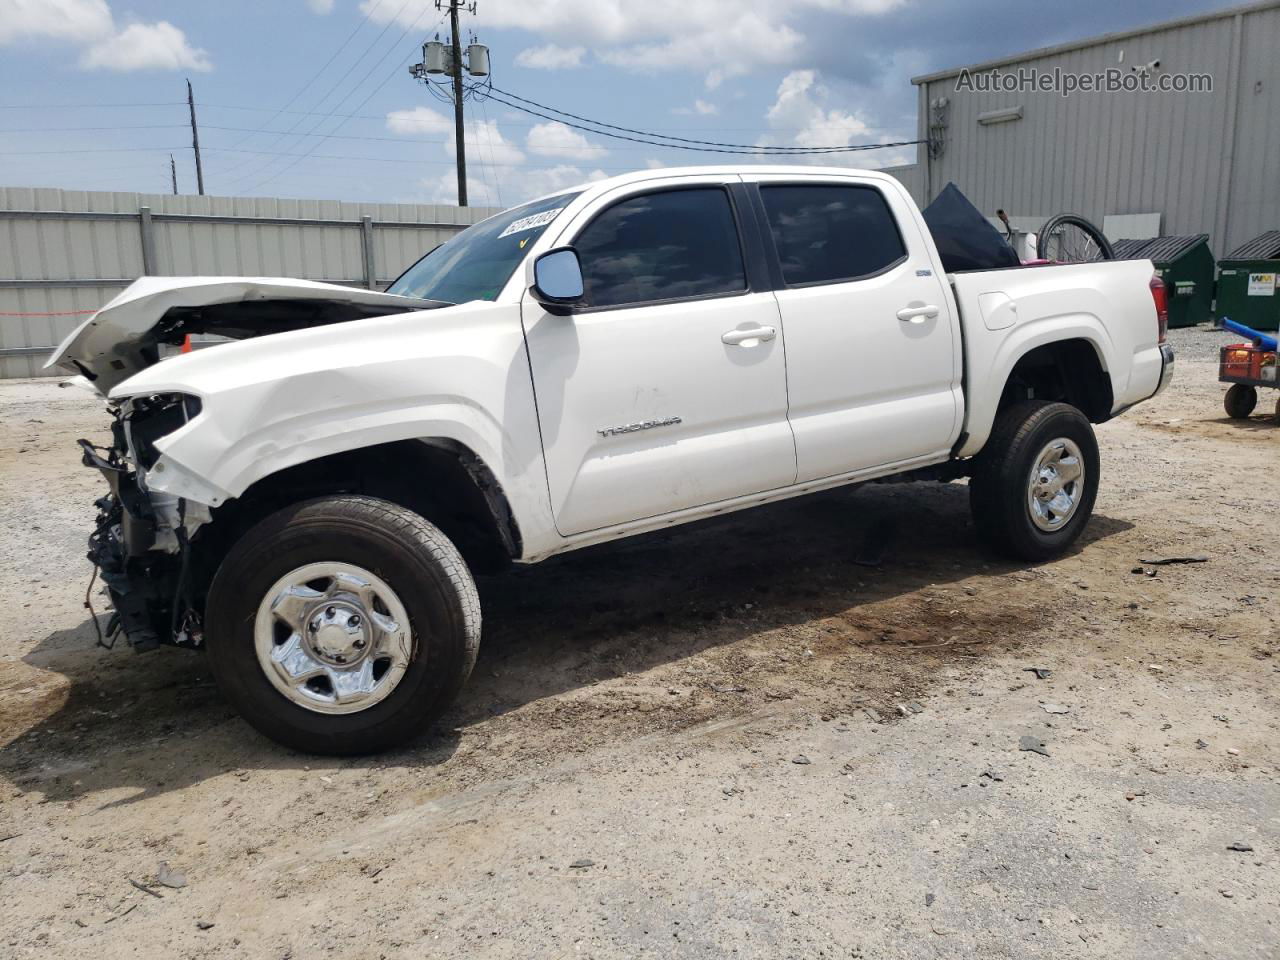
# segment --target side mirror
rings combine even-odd
[[[584,285],[578,254],[570,247],[559,247],[543,253],[534,261],[534,283],[529,293],[547,312],[558,315],[567,315],[572,311],[572,307],[581,301],[584,295]]]

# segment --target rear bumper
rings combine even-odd
[[[1161,372],[1157,387],[1152,396],[1159,394],[1168,386],[1173,377],[1176,357],[1172,346],[1166,343],[1160,345],[1160,350],[1162,365]]]

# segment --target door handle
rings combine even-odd
[[[721,338],[722,342],[729,345],[755,345],[750,341],[761,342],[773,340],[777,334],[776,328],[769,326],[761,326],[756,328],[730,330],[724,333]]]
[[[937,317],[940,311],[937,305],[925,305],[917,307],[908,307],[898,310],[896,315],[899,320],[906,322],[921,323],[925,319],[932,319]]]

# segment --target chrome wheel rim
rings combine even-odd
[[[1068,438],[1057,438],[1046,444],[1039,453],[1029,475],[1027,500],[1031,518],[1036,527],[1047,532],[1054,532],[1062,528],[1076,512],[1083,496],[1085,481],[1085,470],[1081,450],[1075,442]]]
[[[324,714],[348,714],[368,709],[388,697],[400,683],[412,659],[415,646],[408,615],[398,596],[381,578],[358,566],[335,562],[319,562],[297,568],[276,581],[260,602],[254,625],[255,648],[260,666],[275,689],[296,705]]]

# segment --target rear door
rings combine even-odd
[[[763,249],[750,202],[738,178],[706,176],[674,178],[618,188],[578,215],[556,242],[576,247],[583,269],[587,304],[569,316],[551,316],[526,294],[522,306],[555,522],[562,535],[569,535],[665,514],[788,485],[796,478],[795,450],[788,422],[783,330],[765,270]]]
[[[956,438],[962,406],[960,340],[943,276],[938,275],[917,211],[905,193],[882,180],[750,174],[743,179],[757,184],[756,204],[771,250],[781,316],[786,332],[790,414],[797,449],[798,483],[879,467],[945,456]]]

